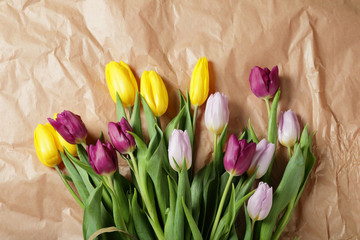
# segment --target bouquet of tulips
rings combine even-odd
[[[194,239],[238,239],[234,222],[240,213],[244,215],[246,225],[243,239],[278,239],[288,222],[301,195],[315,161],[311,148],[312,134],[308,135],[306,125],[301,134],[296,114],[290,110],[280,114],[277,126],[277,108],[280,95],[278,69],[276,65],[271,71],[267,68],[253,67],[249,79],[251,89],[256,96],[265,100],[269,117],[267,138],[259,139],[251,125],[251,120],[238,137],[233,134],[227,139],[227,126],[229,117],[228,100],[227,95],[217,92],[209,96],[209,75],[207,58],[200,58],[193,71],[189,90],[184,97],[179,90],[180,108],[178,113],[165,128],[160,123],[160,117],[166,112],[168,105],[168,97],[167,90],[160,76],[154,71],[142,73],[139,95],[136,80],[130,68],[123,62],[110,62],[106,67],[106,78],[112,99],[115,101],[118,122],[109,122],[108,127],[108,135],[111,141],[105,141],[102,135],[94,145],[86,143],[87,129],[79,116],[67,111],[58,114],[45,125],[39,124],[35,130],[34,139],[37,155],[43,164],[56,169],[65,185],[74,198],[84,210],[83,219],[83,239],[167,239],[171,240]],[[208,164],[194,174],[192,166],[196,128],[197,110],[206,100],[205,117],[205,125],[214,135],[214,143],[213,155]],[[284,146],[288,148],[289,160],[281,180],[276,189],[271,188],[270,176],[278,140]],[[124,178],[118,171],[118,157],[125,159],[130,167],[131,179]],[[140,100],[146,121],[147,137],[143,136],[140,109]],[[62,161],[67,169],[62,171],[58,166]]]

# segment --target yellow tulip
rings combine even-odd
[[[55,129],[56,133],[56,135],[59,141],[61,147],[65,147],[71,155],[76,156],[77,156],[77,145],[75,144],[71,144],[66,141]],[[57,113],[55,113],[54,115],[54,119],[55,121],[57,117]],[[63,148],[59,149],[63,152]]]
[[[199,59],[193,71],[190,84],[190,93],[189,91],[190,99],[191,103],[195,106],[199,106],[203,104],[206,100],[208,96],[209,88],[209,79],[208,62],[206,57],[202,57],[204,58],[199,58]]]
[[[121,100],[124,106],[125,107],[129,107],[133,106],[138,88],[136,80],[131,70],[127,64],[121,61],[119,62],[112,61],[106,65],[105,73],[106,77],[107,84],[112,98],[116,104],[116,92],[118,93]]]
[[[61,158],[59,154],[58,150],[63,150],[58,138],[57,137],[55,129],[48,123],[44,125],[40,124],[36,127],[34,134],[34,143],[37,155],[39,159],[45,166],[52,167],[57,166],[60,162],[61,164]]]
[[[140,89],[141,94],[145,99],[155,116],[159,117],[165,113],[168,107],[168,95],[167,90],[162,79],[161,78],[155,71],[144,71],[141,78]]]

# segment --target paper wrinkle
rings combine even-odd
[[[251,93],[248,78],[252,67],[279,67],[281,94],[278,111],[293,110],[298,116],[301,128],[308,122],[309,132],[316,131],[312,145],[317,161],[295,211],[281,239],[351,239],[358,239],[360,231],[360,159],[360,123],[359,79],[360,33],[358,29],[360,4],[356,2],[314,1],[295,1],[290,4],[284,4],[278,1],[260,2],[243,1],[237,2],[147,2],[141,1],[129,2],[89,0],[80,2],[62,1],[9,1],[0,3],[0,47],[0,113],[1,117],[0,150],[0,239],[19,239],[25,236],[29,239],[82,239],[82,210],[72,198],[55,171],[42,165],[36,156],[33,140],[33,132],[37,124],[46,124],[46,118],[66,109],[80,115],[89,130],[88,143],[94,143],[102,130],[107,140],[107,122],[116,121],[115,106],[106,87],[104,69],[109,60],[125,61],[133,71],[139,84],[142,71],[155,69],[163,79],[169,94],[169,109],[161,119],[163,127],[176,115],[179,107],[177,88],[185,95],[193,69],[199,57],[205,56],[209,59],[210,94],[218,91],[228,95],[230,113],[228,133],[239,135],[250,119],[259,140],[267,136],[267,114],[265,104]],[[194,168],[199,169],[212,159],[213,137],[204,125],[204,105],[199,108],[195,149]],[[287,162],[286,150],[279,143],[272,181],[279,182]],[[130,177],[126,161],[119,158],[121,174]],[[146,137],[146,123],[142,129]]]

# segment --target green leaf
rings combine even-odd
[[[83,203],[84,202],[88,199],[89,195],[89,193],[80,175],[76,169],[65,154],[60,151],[60,155],[65,166],[68,172],[71,177],[76,188],[78,193],[79,193],[81,199]]]
[[[114,176],[114,188],[116,196],[118,200],[119,205],[121,209],[123,219],[124,218],[125,223],[129,223],[130,213],[129,204],[128,199],[125,193],[126,193],[126,190],[123,189],[127,187],[128,186],[123,186],[122,182],[123,183],[129,181],[121,175],[120,174],[118,171],[116,171],[113,176]]]
[[[310,137],[308,137],[307,130],[307,125],[306,125],[301,136],[300,145],[302,149],[303,155],[305,159],[305,169],[304,178],[302,183],[297,194],[290,202],[285,212],[279,221],[276,227],[276,229],[272,237],[272,239],[278,239],[285,228],[290,219],[295,208],[302,194],[311,171],[314,165],[316,160],[314,156],[311,151],[311,145],[313,133]]]
[[[185,112],[185,107],[182,107],[181,109],[175,118],[171,120],[171,121],[167,126],[164,132],[165,140],[166,140],[166,144],[168,144],[169,140],[170,137],[173,131],[173,130],[177,128],[182,117]]]
[[[274,98],[272,102],[270,113],[269,121],[268,126],[268,141],[275,144],[276,146],[277,140],[277,113],[278,103],[280,95],[280,88],[276,93]]]
[[[244,208],[245,217],[246,225],[246,229],[245,233],[244,240],[252,240],[252,226],[251,228],[252,223],[250,218],[248,214],[247,208],[245,203],[243,204]]]
[[[231,230],[228,240],[238,240],[238,238],[235,226],[234,224],[231,229]]]
[[[193,180],[191,184],[191,193],[192,211],[192,215],[196,223],[198,223],[199,218],[202,207],[202,203],[203,191],[204,181],[203,183],[205,173],[207,166],[205,166],[200,170],[198,171]]]
[[[130,124],[132,128],[134,133],[140,137],[142,140],[143,136],[142,135],[141,122],[140,107],[139,94],[140,93],[136,92],[136,96],[134,106],[132,112],[131,118],[130,120]]]
[[[277,142],[277,113],[278,103],[280,96],[280,89],[278,89],[277,93],[276,93],[271,106],[270,114],[268,124],[268,141],[271,143],[275,144],[275,148],[276,150]],[[268,169],[266,173],[263,177],[262,180],[265,182],[269,183],[271,174],[272,167],[274,160],[274,156],[273,158]]]
[[[123,104],[120,97],[118,93],[116,91],[116,113],[118,122],[120,122],[123,116],[127,121],[127,118],[124,107],[123,108]]]
[[[132,200],[132,216],[134,220],[135,227],[137,235],[140,240],[150,240],[155,239],[155,236],[150,224],[148,221],[146,214],[140,207],[137,200],[137,193],[135,189],[135,191]]]
[[[183,197],[182,199],[182,203],[185,214],[186,217],[192,233],[194,240],[201,240],[203,239],[200,231],[197,226],[197,225],[185,203]]]
[[[194,141],[194,137],[192,121],[191,109],[189,97],[187,91],[187,97],[188,95],[187,102],[184,97],[180,92],[180,97],[181,107],[186,106],[185,107],[185,112],[181,118],[179,122],[179,129],[186,130],[189,136],[192,148],[193,148]],[[183,106],[182,105],[183,103]]]
[[[148,131],[149,135],[150,140],[156,132],[155,129],[156,121],[151,109],[150,108],[147,103],[145,99],[140,95],[143,107],[144,112],[147,125],[147,126]]]
[[[305,159],[303,158],[302,151],[299,145],[295,145],[295,152],[291,158],[286,168],[282,179],[280,183],[273,196],[273,204],[269,214],[267,218],[263,220],[260,233],[260,238],[265,240],[270,238],[273,232],[274,227],[276,223],[278,216],[289,203],[291,200],[298,192],[304,177],[305,165]]]
[[[214,162],[211,162],[206,169],[204,177],[203,194],[203,199],[204,205],[203,203],[204,208],[200,216],[199,226],[201,226],[201,230],[204,236],[209,236],[212,226],[213,221],[214,222],[216,215],[216,211],[213,210],[217,208],[220,200],[219,193],[220,181],[219,177],[216,173],[215,167],[214,166]]]
[[[177,200],[176,189],[177,187],[175,182],[168,176],[167,177],[169,192],[169,206],[164,229],[165,238],[168,239],[175,239],[175,232],[174,223],[176,204],[176,198]]]
[[[183,197],[187,206],[191,209],[191,200],[190,185],[187,171],[185,158],[182,165],[182,169],[179,174],[178,182],[177,197],[176,204],[174,221],[175,231],[175,239],[185,239],[186,234],[187,230],[187,225],[185,224],[184,211],[182,205],[182,201]]]
[[[218,141],[215,154],[214,157],[214,162],[216,171],[218,175],[220,175],[225,172],[224,166],[223,163],[224,152],[223,151],[226,137],[228,124],[226,124],[218,140]]]
[[[257,145],[259,141],[252,127],[250,119],[248,121],[249,129],[248,127],[249,131],[252,141],[256,143]]]
[[[83,169],[77,165],[75,165],[75,166],[79,173],[88,191],[92,191],[94,188],[90,181],[89,176],[86,170]],[[83,163],[88,163],[88,158],[87,153],[84,149],[80,144],[77,144],[77,150],[80,161],[85,162]]]
[[[95,189],[91,192],[85,204],[83,223],[83,234],[84,240],[87,240],[94,233],[98,230],[107,227],[114,226],[112,218],[106,210],[102,204],[101,199],[103,188],[102,184]],[[101,236],[101,239],[111,239],[122,238],[119,232],[115,232],[113,233],[107,233]]]
[[[166,170],[170,166],[168,162],[167,150],[164,138],[161,131],[157,126],[157,134],[153,136],[160,135],[160,141],[158,144],[156,149],[152,155],[147,163],[146,169],[155,186],[155,191],[160,211],[163,222],[165,222],[165,212],[168,206],[169,196],[169,191],[167,181],[167,176],[168,174]],[[150,145],[149,148],[150,150]]]

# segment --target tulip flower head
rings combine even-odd
[[[248,174],[251,175],[256,171],[256,174],[255,178],[258,179],[262,177],[267,171],[272,160],[275,150],[275,144],[271,143],[269,143],[266,139],[262,139],[256,146],[256,148],[254,156],[253,156],[251,164],[248,170]]]
[[[229,120],[229,116],[228,99],[226,95],[222,93],[216,92],[215,94],[211,94],[208,99],[206,104],[205,113],[205,123],[207,128],[215,134],[220,134]]]
[[[106,65],[105,71],[106,79],[110,94],[114,102],[116,103],[116,93],[118,93],[121,100],[125,108],[126,107],[130,107],[134,105],[136,94],[138,90],[138,86],[135,78],[131,70],[127,64],[121,61],[119,62],[112,61]]]
[[[88,155],[90,164],[96,173],[102,176],[107,176],[111,175],[117,170],[118,166],[118,162],[116,152],[112,145],[108,142],[106,144],[101,142],[99,139],[96,144],[97,145],[88,145],[87,148]]]
[[[122,154],[128,154],[134,151],[136,147],[136,146],[134,138],[129,132],[133,132],[133,131],[130,125],[127,120],[123,117],[120,122],[117,123],[111,122],[108,124],[108,133],[110,137],[112,143],[116,149],[117,150]]]
[[[72,144],[68,143],[56,130],[56,134],[61,146],[67,150],[72,156],[77,156],[77,146],[76,144]],[[57,117],[57,113],[55,113],[54,115],[54,119],[55,121]]]
[[[270,98],[274,96],[279,87],[280,81],[279,83],[278,68],[276,65],[271,71],[267,68],[263,69],[257,66],[255,66],[251,71],[249,79],[251,89],[254,94],[259,98]]]
[[[176,129],[172,132],[172,133],[169,139],[168,152],[168,156],[170,163],[171,167],[176,171],[177,171],[177,167],[174,161],[175,160],[181,171],[183,163],[183,162],[185,158],[186,164],[186,168],[188,169],[191,167],[192,163],[192,152],[190,140],[189,136],[186,130],[184,131]]]
[[[48,123],[44,125],[40,124],[35,128],[34,134],[34,143],[36,152],[39,159],[44,165],[49,167],[53,167],[61,163],[61,158],[58,150],[63,150],[58,138],[57,137],[56,132],[52,126]]]
[[[273,194],[272,187],[269,187],[266,183],[260,182],[258,186],[253,195],[249,198],[247,206],[247,210],[250,217],[252,219],[255,221],[259,221],[265,219],[268,215],[271,209],[272,205],[272,196]]]
[[[280,113],[280,114],[278,130],[278,138],[280,142],[283,146],[290,147],[292,147],[300,137],[300,128],[298,120],[295,113],[290,110],[283,112]]]
[[[208,96],[209,88],[209,79],[208,62],[206,57],[204,57],[199,59],[193,71],[190,84],[190,88],[189,92],[190,98],[191,103],[195,106],[199,106],[203,104],[206,100]]]
[[[47,119],[54,128],[68,143],[73,144],[78,144],[84,142],[87,136],[87,130],[84,124],[81,119],[81,117],[69,111],[66,110],[59,114],[57,114],[56,120],[49,118]]]
[[[226,171],[230,174],[236,176],[240,176],[247,171],[250,166],[256,148],[256,144],[252,142],[247,143],[245,139],[239,140],[237,138],[233,133],[229,139],[226,149],[223,161],[224,161],[224,166]]]
[[[167,90],[161,77],[154,71],[144,71],[141,78],[140,90],[141,94],[145,99],[150,108],[154,114],[154,115],[158,117],[163,115],[166,111],[168,107],[168,95]]]

